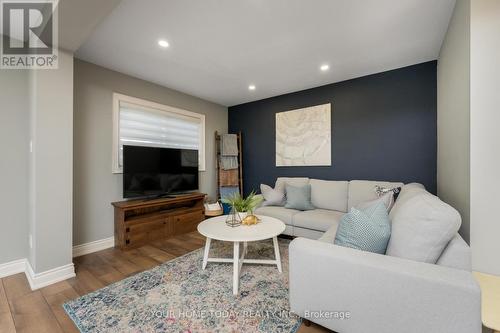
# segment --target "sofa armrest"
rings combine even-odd
[[[290,301],[291,311],[303,317],[335,331],[344,333],[355,332],[374,332],[395,333],[406,332],[447,333],[481,333],[480,288],[470,272],[361,251],[303,238],[297,238],[289,245],[290,289]]]

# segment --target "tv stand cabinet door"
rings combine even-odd
[[[195,211],[178,215],[172,217],[173,223],[173,235],[177,235],[191,232],[196,230],[199,223],[204,220],[204,214],[203,210],[197,210]]]
[[[126,248],[135,248],[146,244],[153,241],[165,238],[165,231],[168,226],[167,220],[165,219],[160,219],[149,222],[137,224],[126,227]]]

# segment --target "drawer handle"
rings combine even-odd
[[[130,228],[128,226],[126,229],[126,232],[130,232]]]
[[[127,239],[126,242],[126,244],[130,244],[130,240]]]

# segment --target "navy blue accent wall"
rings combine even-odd
[[[234,133],[241,130],[243,137],[244,188],[246,194],[253,189],[258,190],[261,182],[273,186],[277,176],[305,176],[313,178],[332,180],[351,180],[356,179],[388,181],[421,182],[431,192],[436,194],[437,153],[437,138],[436,75],[437,63],[433,61],[407,67],[262,100],[235,106],[229,108],[229,132]],[[324,167],[275,167],[275,113],[326,103],[332,103],[332,166]]]

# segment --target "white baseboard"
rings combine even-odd
[[[0,264],[0,278],[20,273],[25,272],[27,259],[20,259],[2,264]]]
[[[40,289],[41,288],[76,276],[73,263],[59,267],[43,272],[39,273],[35,273],[32,268],[28,261],[26,264],[26,276],[32,290]]]
[[[62,281],[75,276],[74,266],[73,263],[69,264],[39,273],[35,273],[27,259],[21,259],[3,264],[0,264],[0,278],[24,272],[32,290],[35,290],[49,285],[58,282]]]
[[[35,273],[27,259],[21,259],[9,262],[0,265],[0,278],[20,273],[25,273],[32,290],[35,290],[49,285],[58,282],[62,281],[75,276],[74,266],[73,263],[46,271],[39,273]],[[73,247],[73,257],[75,257],[103,250],[109,248],[114,247],[114,237],[111,237],[84,244],[78,245]]]
[[[114,247],[115,243],[114,237],[111,237],[103,239],[83,244],[74,246],[73,249],[73,257],[76,257],[92,253],[103,250],[109,248]]]

